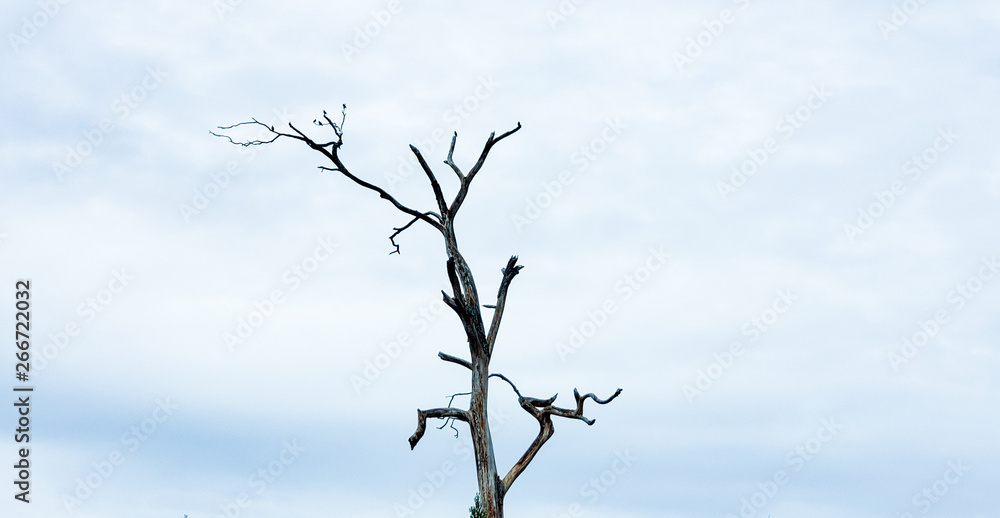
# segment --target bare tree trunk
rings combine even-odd
[[[446,217],[444,223],[444,234],[448,258],[448,269],[453,291],[453,300],[459,309],[458,313],[467,335],[471,358],[471,398],[468,415],[477,469],[477,479],[481,504],[488,518],[502,518],[503,484],[498,475],[488,419],[489,364],[492,352],[484,327],[477,291],[471,270],[458,250],[457,240],[451,217]]]
[[[502,518],[503,489],[497,470],[488,420],[487,406],[488,388],[488,370],[485,362],[478,362],[474,360],[472,376],[472,394],[469,412],[470,416],[470,429],[474,448],[477,470],[477,478],[480,497],[480,501],[488,518]]]

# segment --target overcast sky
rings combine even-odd
[[[459,321],[439,300],[448,283],[441,237],[417,224],[397,238],[402,254],[391,255],[390,233],[409,219],[378,196],[319,168],[323,156],[291,140],[250,148],[234,146],[209,131],[252,119],[328,138],[312,120],[347,108],[342,158],[353,172],[423,211],[434,201],[407,145],[418,145],[450,194],[458,184],[444,163],[451,133],[458,132],[455,162],[470,168],[490,133],[523,128],[494,147],[457,220],[458,239],[486,302],[493,296],[510,254],[526,267],[514,281],[492,365],[526,393],[572,407],[572,388],[606,397],[620,387],[624,393],[610,404],[585,407],[595,424],[559,419],[554,436],[506,496],[507,516],[617,518],[994,516],[1000,479],[1000,351],[1000,153],[997,142],[1000,5],[989,1],[707,2],[410,2],[100,1],[40,0],[3,7],[0,245],[4,326],[15,327],[15,280],[31,279],[30,505],[17,502],[12,482],[3,483],[3,516],[197,518],[466,516],[477,488],[467,429],[430,429],[414,451],[408,449],[417,409],[448,405],[448,395],[468,390],[468,373],[436,358],[437,351],[469,356]],[[538,430],[508,386],[496,382],[490,390],[494,440],[501,474],[522,454]],[[16,406],[1,413],[3,481],[17,477]],[[13,344],[2,352],[3,386],[16,386]],[[262,137],[254,127],[229,132],[239,140]]]

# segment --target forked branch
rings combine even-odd
[[[450,207],[449,212],[452,218],[456,214],[467,196],[469,187],[476,174],[481,170],[490,151],[494,145],[522,128],[519,122],[515,128],[502,134],[495,138],[495,132],[491,133],[484,146],[479,158],[474,166],[469,170],[468,174],[463,176],[458,168],[452,160],[452,156],[457,136],[453,136],[452,143],[446,163],[457,173],[461,179],[461,186]]]
[[[576,409],[567,409],[551,406],[544,408],[543,411],[552,415],[568,418],[580,419],[589,425],[593,425],[595,420],[589,419],[583,415],[583,409],[585,400],[589,398],[599,404],[603,405],[609,403],[621,394],[622,390],[620,387],[613,395],[603,400],[599,398],[592,393],[588,393],[582,396],[579,394],[578,390],[574,388],[574,395],[577,405]]]
[[[554,433],[553,416],[582,420],[589,425],[593,425],[597,421],[586,417],[583,413],[586,400],[591,399],[598,404],[604,405],[609,403],[621,394],[622,388],[617,389],[610,397],[604,399],[598,398],[594,393],[588,393],[581,396],[578,390],[574,388],[573,392],[577,408],[571,409],[553,406],[558,395],[543,399],[523,396],[514,383],[507,377],[500,373],[492,373],[488,376],[499,378],[508,383],[517,396],[519,405],[526,411],[538,420],[540,428],[539,433],[523,455],[511,468],[507,474],[502,480],[504,494],[535,457],[545,443]],[[445,361],[458,364],[471,370],[473,365],[465,360],[439,351],[438,356]],[[411,445],[415,443],[411,437]]]
[[[518,401],[521,407],[538,420],[540,428],[539,433],[523,455],[511,468],[507,474],[502,480],[504,494],[510,488],[513,483],[527,467],[547,440],[554,434],[554,426],[552,422],[552,416],[579,419],[591,426],[596,421],[588,418],[583,415],[584,402],[588,399],[592,399],[598,404],[603,405],[609,403],[621,394],[622,389],[618,388],[613,395],[605,399],[601,399],[591,393],[581,396],[576,388],[573,393],[576,401],[576,409],[559,408],[553,405],[557,396],[544,400],[522,396],[510,380],[500,375],[494,374],[490,376],[499,376],[509,383],[519,397]]]

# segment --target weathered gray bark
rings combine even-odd
[[[225,131],[245,124],[264,126],[274,137],[268,140],[236,141],[225,135],[218,135],[243,146],[266,144],[283,137],[299,140],[325,156],[334,166],[319,166],[322,170],[340,173],[362,187],[374,191],[412,219],[401,227],[395,228],[390,240],[397,254],[400,246],[394,241],[397,236],[418,221],[426,223],[440,232],[444,240],[451,294],[442,291],[444,301],[458,315],[467,336],[471,361],[439,352],[440,359],[468,368],[471,372],[471,401],[467,410],[450,407],[418,410],[417,428],[408,441],[412,450],[425,432],[427,418],[460,420],[469,424],[477,467],[477,477],[481,504],[489,518],[502,518],[504,497],[513,483],[535,457],[541,447],[554,433],[551,416],[579,419],[591,425],[594,421],[583,416],[584,401],[589,398],[600,404],[607,404],[621,393],[620,388],[609,398],[602,400],[591,394],[581,395],[574,389],[577,407],[573,410],[552,406],[557,396],[544,400],[522,396],[515,385],[504,374],[490,373],[489,366],[505,306],[506,295],[511,282],[521,269],[516,256],[511,257],[504,269],[495,305],[481,306],[472,272],[459,250],[454,224],[455,218],[467,195],[472,182],[483,166],[490,151],[495,144],[519,130],[521,125],[497,137],[491,133],[476,163],[466,174],[452,161],[458,134],[453,135],[445,164],[455,173],[460,183],[458,191],[451,203],[447,203],[437,178],[416,147],[410,146],[433,190],[437,211],[419,211],[402,204],[386,191],[352,174],[341,161],[338,153],[343,143],[343,120],[336,125],[324,111],[322,120],[313,121],[317,126],[331,128],[337,140],[317,142],[289,123],[289,127],[294,133],[282,132],[255,120],[221,128]],[[490,377],[497,377],[507,382],[518,396],[519,405],[539,421],[540,433],[519,460],[501,480],[498,473],[488,421],[487,404]],[[489,330],[485,328],[481,307],[494,309]]]

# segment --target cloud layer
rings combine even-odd
[[[340,5],[302,1],[273,5],[233,0],[127,3],[49,0],[7,8],[1,129],[0,254],[4,283],[31,278],[33,347],[32,501],[28,506],[7,497],[3,507],[22,516],[265,517],[462,515],[477,491],[467,431],[431,430],[413,453],[407,445],[416,409],[438,406],[468,385],[466,374],[436,358],[438,350],[463,356],[463,330],[438,295],[447,283],[441,243],[418,225],[398,237],[403,254],[390,256],[389,234],[409,218],[335,174],[318,170],[322,157],[290,140],[243,149],[208,132],[250,118],[322,132],[309,121],[347,105],[343,156],[353,171],[413,206],[430,207],[434,200],[406,145],[418,145],[449,191],[457,186],[442,162],[457,131],[456,163],[469,168],[490,132],[524,128],[494,149],[458,221],[459,239],[484,297],[495,289],[507,256],[517,254],[525,268],[512,285],[493,367],[538,397],[625,390],[612,405],[587,407],[595,426],[566,420],[505,501],[508,516],[673,517],[750,516],[983,516],[996,507],[998,406],[997,306],[1000,289],[1000,158],[995,150],[999,9],[988,2],[716,2],[709,5],[617,4],[571,0],[475,5],[394,0]],[[496,384],[490,396],[500,470],[517,460],[537,431],[506,385]],[[233,138],[258,138],[262,133],[240,126]],[[9,459],[17,450],[11,433],[1,442]],[[4,429],[17,426],[9,407]]]

